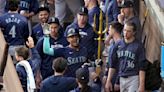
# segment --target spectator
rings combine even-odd
[[[32,57],[35,57],[35,60],[34,58],[29,59],[29,55],[30,55],[28,48],[24,47],[20,47],[16,48],[15,54],[16,58],[16,59],[18,62],[16,65],[16,70],[17,72],[22,85],[24,92],[34,92],[34,91],[36,88],[34,77],[35,65],[34,67],[35,63],[34,65],[35,62],[39,62],[40,58],[35,48],[34,49],[34,44],[31,37],[28,38],[27,46],[31,49],[32,55]]]

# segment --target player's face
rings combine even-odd
[[[15,51],[15,57],[17,61],[19,61],[19,57]]]
[[[108,30],[109,35],[113,37],[114,31],[114,29],[110,24],[109,28],[109,32]]]
[[[72,35],[74,36],[67,37],[68,42],[69,42],[72,47],[78,47],[79,45],[79,36],[77,35]]]
[[[124,12],[125,17],[128,17],[130,14],[130,9],[132,8],[122,8],[123,14]]]
[[[124,37],[124,39],[129,40],[133,38],[135,34],[135,32],[133,30],[133,26],[129,26],[125,24],[124,27],[123,33]]]
[[[78,24],[79,25],[85,25],[87,23],[88,17],[87,15],[83,15],[77,14]]]
[[[84,0],[85,6],[86,7],[88,7],[90,0]]]
[[[49,13],[46,11],[40,11],[38,16],[40,21],[42,22],[40,23],[46,23],[49,17]]]
[[[117,0],[118,5],[121,5],[122,1],[123,0]]]
[[[49,28],[51,32],[50,35],[53,36],[57,37],[59,28],[59,25],[55,23],[51,23]]]

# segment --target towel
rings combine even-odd
[[[34,77],[34,75],[31,67],[28,61],[24,60],[23,60],[19,62],[18,62],[17,66],[20,65],[24,67],[27,74],[27,88],[28,92],[34,92],[34,91],[36,88]]]

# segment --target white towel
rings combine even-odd
[[[31,67],[28,61],[24,60],[23,60],[19,62],[18,62],[17,66],[20,65],[24,67],[27,74],[27,88],[28,92],[34,92],[34,91],[36,88],[34,77],[34,75]]]

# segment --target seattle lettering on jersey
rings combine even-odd
[[[20,19],[14,17],[10,17],[6,19],[5,22],[8,23],[14,22],[18,24],[20,23]],[[11,14],[11,16],[12,16],[12,15]],[[14,16],[14,15],[13,14],[13,16]]]
[[[118,58],[125,57],[127,58],[126,61],[123,61],[127,63],[127,66],[125,67],[130,68],[134,68],[135,66],[134,62],[135,58],[135,54],[129,51],[125,50],[126,51],[117,51]],[[130,59],[131,59],[131,60],[130,61]]]
[[[68,62],[68,65],[76,64],[77,63],[86,62],[87,58],[83,56],[78,56],[80,57],[74,57],[76,58],[70,57],[67,58]]]
[[[126,50],[127,51],[117,51],[118,58],[125,57],[127,57],[133,60],[135,60],[135,54],[131,52]]]

